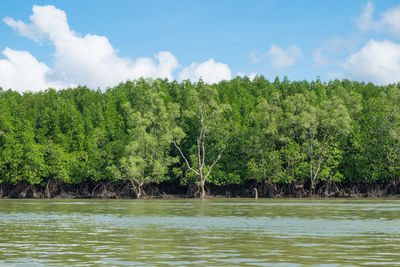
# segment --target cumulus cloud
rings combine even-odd
[[[109,41],[106,37],[90,34],[81,37],[70,29],[65,12],[53,6],[33,6],[33,13],[30,17],[31,23],[28,24],[21,21],[16,21],[11,18],[5,18],[4,21],[21,35],[32,39],[38,43],[45,36],[55,48],[55,62],[51,71],[47,70],[45,77],[48,81],[47,84],[52,84],[58,81],[69,84],[83,84],[93,87],[99,87],[103,88],[114,85],[122,81],[141,77],[164,78],[173,79],[172,73],[179,65],[178,60],[169,52],[160,52],[155,54],[154,58],[139,58],[134,61],[129,58],[120,57]]]
[[[2,52],[6,59],[0,59],[0,86],[4,89],[13,89],[19,91],[33,91],[31,92],[39,91],[46,88],[53,88],[57,89],[75,86],[75,84],[70,84],[64,81],[52,81],[47,78],[51,70],[45,63],[39,61],[27,51],[21,51],[5,48]]]
[[[313,55],[314,61],[319,67],[331,67],[327,77],[330,78],[348,78],[358,80],[369,81],[382,84],[394,83],[400,81],[400,44],[389,40],[378,40],[374,39],[366,40],[360,35],[355,35],[348,38],[334,38],[322,44],[320,48],[314,51]],[[385,34],[389,33],[400,36],[400,5],[390,8],[379,14],[377,18],[374,17],[375,8],[372,2],[368,2],[357,21],[357,29],[364,32],[371,31],[378,33]]]
[[[34,91],[38,89],[47,87],[46,76],[49,71],[49,67],[45,64],[40,62],[27,51],[18,51],[7,48],[1,52],[7,58],[3,59],[0,59],[0,85],[3,89],[7,89],[12,88],[18,90],[29,90]]]
[[[302,57],[302,52],[298,47],[293,45],[286,49],[283,49],[275,45],[271,45],[270,49],[266,53],[259,55],[253,52],[250,56],[252,62],[257,63],[266,60],[270,60],[270,64],[272,68],[276,70],[280,70],[294,65],[296,60]]]
[[[189,79],[193,81],[197,81],[201,78],[204,82],[209,83],[216,83],[222,80],[231,80],[231,71],[228,65],[222,63],[216,62],[212,58],[207,61],[199,64],[197,63],[192,63],[190,66],[183,68],[179,75],[179,80],[184,80]]]
[[[16,21],[13,18],[7,17],[2,20],[6,23],[6,24],[15,30],[22,36],[27,37],[35,41],[36,42],[40,43],[40,42],[43,36],[44,37],[34,24],[26,24],[20,20]]]
[[[375,9],[372,2],[368,2],[364,8],[363,12],[357,21],[357,26],[359,30],[364,31],[371,31],[369,30],[378,31],[386,31],[390,32],[395,35],[400,36],[400,6],[396,6],[388,9],[381,13],[378,19],[374,20],[374,13]]]
[[[367,42],[368,43],[357,52],[350,55],[343,65],[343,69],[347,72],[347,75],[355,79],[370,81],[381,84],[385,84],[398,82],[400,79],[400,45],[387,40],[383,41],[377,41],[372,39]]]
[[[3,51],[5,59],[0,60],[0,86],[7,88],[12,88],[20,91],[45,89],[49,87],[58,88],[80,85],[86,85],[93,88],[97,87],[104,88],[112,86],[129,79],[134,79],[142,77],[175,79],[173,73],[180,67],[178,61],[174,55],[167,51],[158,52],[152,57],[141,57],[134,60],[128,57],[120,57],[114,48],[106,37],[93,34],[87,34],[83,36],[71,30],[65,12],[53,6],[39,6],[35,5],[29,23],[7,17],[2,20],[20,35],[31,39],[40,44],[44,39],[49,40],[55,49],[54,58],[54,65],[50,67],[40,62],[28,52],[12,50],[8,48]],[[212,83],[231,78],[231,72],[228,65],[210,60],[199,64],[195,62],[183,69],[179,75],[180,80],[186,79],[197,80],[201,77],[205,82]]]

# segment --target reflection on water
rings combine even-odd
[[[378,265],[383,264],[391,266],[400,265],[400,200],[267,200],[228,199],[224,200],[87,200],[0,200],[0,265],[34,266],[71,265],[78,266],[101,265],[196,265],[304,266],[315,265],[338,266]]]

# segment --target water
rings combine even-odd
[[[184,265],[211,266],[221,265],[230,266],[344,266],[377,265],[396,266],[400,265],[400,200],[391,199],[383,200],[281,200],[216,199],[207,201],[195,200],[0,200],[0,266],[96,266],[100,265],[123,266],[141,265],[152,266]]]

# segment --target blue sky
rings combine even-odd
[[[25,1],[5,1],[0,4],[0,60],[0,87],[34,91],[52,87],[59,88],[84,84],[94,88],[112,86],[127,79],[133,79],[141,76],[196,80],[200,77],[211,83],[241,75],[263,75],[269,79],[286,74],[290,80],[312,80],[319,76],[323,80],[338,78],[371,81],[381,84],[397,82],[400,78],[400,3],[396,1],[266,1],[222,1],[90,1]]]

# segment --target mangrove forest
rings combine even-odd
[[[60,90],[50,89],[37,93],[0,89],[0,197],[54,197],[56,191],[75,196],[103,196],[116,197],[127,196],[139,198],[174,193],[203,198],[208,195],[241,196],[271,196],[337,196],[349,189],[377,188],[388,193],[399,193],[400,163],[400,84],[383,85],[345,80],[321,81],[292,81],[288,79],[269,81],[262,76],[252,79],[240,77],[210,85],[203,82],[140,79],[126,82],[105,90],[94,90],[83,86]]]

